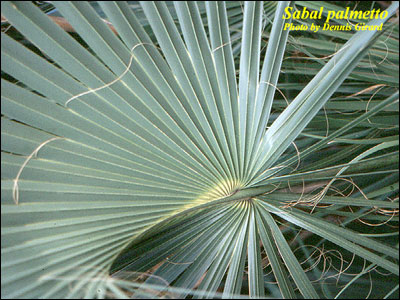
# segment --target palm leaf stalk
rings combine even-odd
[[[382,127],[382,120],[398,110],[398,96],[392,74],[383,66],[380,98],[370,105],[349,102],[349,107],[327,101],[340,89],[351,95],[368,94],[374,89],[364,87],[372,78],[358,69],[369,53],[380,54],[377,42],[396,26],[390,22],[399,6],[395,1],[387,10],[387,18],[373,20],[368,25],[385,25],[385,31],[360,31],[351,35],[341,35],[342,47],[309,72],[314,76],[285,107],[276,92],[282,69],[290,80],[295,71],[284,59],[285,53],[292,50],[291,37],[284,26],[293,21],[282,18],[286,7],[298,5],[287,0],[276,3],[245,2],[244,7],[228,2],[140,2],[140,6],[123,2],[53,2],[54,10],[43,11],[31,2],[5,1],[1,4],[5,20],[23,36],[23,43],[2,31],[2,298],[111,297],[125,298],[162,296],[206,298],[240,296],[245,289],[250,297],[268,296],[318,298],[324,293],[333,293],[317,284],[315,276],[328,273],[317,268],[310,274],[287,238],[294,234],[296,239],[303,229],[319,237],[318,244],[329,243],[398,276],[398,252],[393,242],[385,243],[360,233],[352,225],[354,220],[397,222],[398,201],[390,201],[398,189],[398,174],[391,167],[398,157],[397,126]],[[343,188],[344,177],[362,177],[366,174],[380,176],[376,183],[361,182],[364,191],[346,194],[334,192]],[[308,37],[306,54],[313,58],[332,49],[330,41],[318,50],[315,37]],[[55,10],[68,22],[69,34],[44,12]],[[317,125],[326,107],[325,118],[332,121],[333,132],[324,135]],[[338,110],[356,110],[355,115],[342,121],[335,117]],[[317,183],[321,191],[304,194],[304,181]],[[388,36],[388,59],[394,59],[396,40]],[[342,216],[343,226],[328,221],[329,214]],[[292,95],[293,82],[284,82],[283,94]],[[370,206],[380,210],[381,215],[368,214]],[[302,192],[287,192],[303,183]],[[319,161],[312,158],[325,152],[329,153]],[[358,209],[353,215],[347,211],[346,206]],[[391,295],[396,289],[391,285],[386,294]],[[361,92],[347,77],[361,85]],[[332,143],[339,144],[339,152],[332,148]],[[350,283],[336,294],[344,293]],[[330,180],[321,186],[320,180]]]

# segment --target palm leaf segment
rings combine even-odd
[[[269,179],[276,174],[285,175],[296,160],[295,156],[280,164],[275,163],[354,68],[376,38],[377,32],[365,31],[355,34],[290,104],[266,131],[288,34],[283,28],[290,21],[280,18],[289,2],[278,2],[264,60],[261,64],[261,39],[263,28],[263,3],[245,2],[241,42],[239,76],[237,81],[226,3],[210,2],[205,5],[207,25],[196,3],[175,2],[174,7],[179,26],[164,2],[144,2],[140,5],[153,33],[150,37],[126,2],[100,2],[100,7],[118,32],[117,36],[87,2],[54,2],[56,7],[90,48],[86,49],[29,2],[2,2],[2,12],[7,20],[39,49],[46,59],[2,33],[2,70],[23,84],[15,84],[2,79],[2,260],[2,296],[13,297],[102,296],[110,292],[123,297],[126,290],[136,290],[137,286],[124,280],[126,271],[145,272],[158,263],[167,260],[146,282],[148,286],[173,283],[175,295],[184,296],[201,280],[196,297],[210,297],[223,284],[223,296],[240,293],[245,267],[250,296],[264,296],[265,289],[260,242],[265,250],[283,297],[295,297],[296,293],[288,274],[304,297],[319,297],[294,255],[272,215],[276,215],[327,239],[398,275],[397,266],[376,252],[399,258],[393,249],[361,236],[353,240],[348,230],[332,227],[326,222],[295,210],[288,212],[266,196],[254,197],[270,190]],[[110,280],[109,271],[120,273],[121,280]],[[323,146],[343,130],[320,142],[316,147]],[[381,106],[393,103],[399,95],[392,95]],[[394,4],[388,10],[390,17],[397,8]],[[374,253],[361,246],[373,247]],[[377,25],[386,20],[374,20]]]

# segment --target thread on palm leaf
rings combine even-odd
[[[389,54],[389,48],[386,43],[386,41],[390,36],[393,33],[391,32],[384,41],[379,41],[385,46],[386,50],[384,58],[376,53],[373,54],[383,59],[375,65],[375,66],[380,65],[387,60],[388,62],[389,63],[393,65],[391,66],[396,66],[396,64],[389,61],[387,58]],[[371,50],[369,50],[368,53],[368,57],[371,69],[375,76],[378,80],[381,80],[379,76],[376,73],[374,69],[374,65],[373,65],[371,57]],[[392,29],[393,31],[393,26]]]
[[[133,52],[137,47],[146,45],[150,45],[156,47],[158,50],[159,48],[153,44],[149,43],[139,43],[132,47],[130,51],[131,55],[130,56],[129,62],[124,72],[112,81],[102,86],[98,87],[94,89],[89,88],[89,90],[76,95],[68,99],[64,105],[67,107],[70,102],[82,96],[99,91],[100,90],[110,86],[115,83],[122,79],[129,71],[133,62],[134,55]]]
[[[333,57],[334,56],[349,47],[349,45],[344,45],[343,47],[338,50],[335,49],[335,52],[326,56],[320,57],[312,57],[294,56],[288,56],[283,59],[283,61],[291,58],[305,60],[321,60]],[[296,49],[297,49],[297,44],[294,42],[292,42],[289,40]],[[304,53],[304,51],[301,51],[301,47],[298,51],[302,53]],[[336,49],[338,45],[339,44],[336,44]],[[298,42],[299,44],[301,43],[299,42]]]
[[[52,141],[59,139],[65,139],[61,137],[53,137],[40,144],[26,159],[19,170],[15,179],[14,178],[13,193],[13,199],[16,205],[17,204],[18,206],[19,200],[19,193],[18,182],[20,177],[23,170],[27,164],[32,158],[33,156],[37,156],[38,151],[44,146]]]
[[[369,199],[359,186],[350,178],[350,179],[338,177],[336,177],[340,172],[333,178],[333,179],[329,181],[327,185],[318,193],[308,200],[313,205],[312,209],[310,213],[313,213],[319,202],[320,202],[330,189],[333,189],[332,185],[335,181],[340,180],[342,180],[348,182],[359,191],[366,200],[370,200]],[[352,191],[346,196],[349,197],[352,192]]]
[[[346,18],[348,25],[349,23],[352,27],[352,29],[357,25],[359,24],[353,23],[351,22],[349,17],[350,17],[351,14],[348,14]],[[356,2],[354,7],[351,11],[351,13],[354,13],[359,3],[357,2]]]
[[[370,103],[376,94],[385,87],[386,87],[386,85],[382,85],[384,86],[378,88],[372,95],[369,99],[367,103],[365,113],[368,113],[368,110]],[[378,129],[383,130],[396,129],[397,127],[397,125],[395,125],[391,127],[378,127]],[[369,118],[367,118],[367,120],[370,124],[374,125],[373,124]],[[395,101],[398,102],[398,101],[399,100]]]
[[[214,52],[222,48],[227,45],[231,44],[232,42],[237,40],[241,38],[242,37],[237,37],[239,38],[236,38],[225,43],[219,46],[212,50],[212,52]]]
[[[363,102],[362,98],[357,96],[359,96],[369,92],[381,87],[386,87],[389,85],[383,84],[378,84],[371,86],[350,95],[345,96],[344,98],[347,99],[355,99],[360,101],[358,102]],[[353,115],[362,112],[362,110],[356,110],[349,112],[345,112],[337,110],[331,110],[335,112],[335,113],[343,115]],[[369,103],[372,99],[372,97],[368,100],[367,105],[366,112],[368,112],[368,107]],[[342,97],[337,97],[330,99],[333,100],[339,99]],[[333,143],[336,141],[331,141],[327,144]],[[379,88],[378,92],[381,90]]]
[[[315,250],[308,255],[308,256],[304,261],[300,263],[302,265],[306,263],[311,260],[312,264],[308,268],[304,269],[305,272],[309,272],[315,268],[317,268],[322,259],[322,264],[320,272],[321,274],[319,278],[315,280],[315,282],[324,281],[330,278],[336,278],[337,283],[339,280],[341,275],[352,275],[345,272],[351,267],[354,260],[354,254],[352,259],[349,263],[343,258],[343,254],[339,251],[335,249],[327,250],[322,246],[321,248],[310,244],[305,244],[294,249],[294,253],[303,248],[309,247]],[[333,259],[335,258],[340,261],[339,269],[333,265]],[[302,233],[306,237],[310,234],[307,232],[301,232],[300,230],[299,234]],[[347,266],[343,265],[347,262]],[[293,238],[293,242],[296,240]],[[334,273],[331,275],[327,274]],[[316,257],[314,258],[315,253]],[[337,274],[334,272],[337,271]],[[303,240],[306,238],[302,238]],[[333,270],[330,269],[333,268]]]
[[[325,106],[323,106],[323,110],[326,122],[326,131],[325,138],[327,138],[329,134],[329,121],[328,114],[327,114]]]
[[[301,162],[300,151],[299,152],[298,148],[294,142],[290,143],[294,146],[298,160],[297,159],[297,164],[293,171],[291,172],[293,172],[297,171],[298,167],[299,167]]]
[[[291,142],[295,149],[297,158],[297,163],[296,167],[292,167],[291,164],[287,165],[280,165],[269,168],[262,172],[258,177],[259,177],[268,172],[272,170],[276,170],[270,177],[279,172],[287,168],[293,169],[292,170],[290,173],[290,174],[296,171],[300,165],[301,161],[301,155],[299,150],[298,149],[298,148],[294,142]],[[244,185],[246,185],[251,181],[249,181]],[[265,180],[266,178],[262,179]]]
[[[281,90],[275,85],[269,82],[265,81],[260,81],[260,85],[262,83],[264,83],[273,87],[281,94],[285,101],[286,101],[287,105],[289,105],[289,102],[287,98]]]
[[[345,98],[351,98],[359,95],[364,94],[371,91],[376,89],[380,87],[389,86],[385,84],[375,84],[377,85],[370,86],[362,90],[352,94],[344,97]],[[338,99],[336,98],[332,98],[332,100]]]
[[[389,216],[389,218],[379,223],[373,223],[365,221],[360,217],[356,220],[368,226],[375,227],[381,226],[386,224],[390,222],[394,217],[398,215],[398,210],[394,209],[393,210],[389,210],[379,209],[379,208],[375,206],[368,212],[373,213],[380,214],[382,215]]]
[[[167,256],[166,261],[167,262],[174,265],[188,265],[194,263],[194,261],[186,262],[177,262],[171,261]]]
[[[385,55],[383,58],[381,56],[377,55],[378,56],[382,58],[382,60],[376,64],[379,65],[386,61],[389,54],[389,50],[388,46],[385,41],[380,41],[380,43],[381,43],[385,46],[386,50]],[[392,65],[395,66],[395,65],[393,62]],[[390,61],[389,61],[388,59],[389,63],[391,63]]]
[[[392,36],[394,28],[396,27],[392,26],[391,25],[390,31],[387,35],[385,39],[386,40],[381,41],[377,41],[384,44],[386,49],[385,57],[383,58],[381,62],[377,63],[379,65],[383,63],[384,61],[388,61],[390,63],[394,66],[396,66],[396,64],[389,61],[387,58],[389,54],[389,48],[387,44],[386,43],[387,40]],[[374,54],[376,55],[380,57],[378,54]],[[395,39],[397,39],[396,37]]]
[[[228,42],[219,46],[212,50],[212,52],[214,52],[218,50],[219,49],[220,49],[225,46],[232,43],[231,42],[231,41]]]

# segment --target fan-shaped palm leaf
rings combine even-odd
[[[394,248],[296,208],[284,208],[281,204],[297,199],[299,195],[272,193],[274,183],[312,176],[333,178],[358,167],[360,162],[376,163],[380,156],[368,157],[376,152],[398,146],[391,137],[377,138],[380,147],[365,150],[347,164],[321,162],[321,168],[291,174],[300,154],[302,159],[336,139],[349,132],[359,124],[398,101],[398,93],[393,93],[350,122],[317,142],[304,144],[299,155],[286,150],[302,133],[379,37],[380,31],[361,31],[353,35],[324,66],[271,124],[271,112],[289,31],[282,29],[290,20],[281,19],[289,1],[267,6],[265,14],[262,2],[245,2],[242,23],[238,15],[239,8],[222,2],[208,2],[200,7],[194,2],[176,2],[173,6],[162,2],[141,2],[138,18],[130,5],[124,2],[98,2],[103,15],[113,25],[112,29],[88,2],[53,2],[54,6],[72,26],[81,42],[66,32],[31,2],[2,2],[2,14],[32,45],[25,46],[2,32],[2,70],[10,76],[2,81],[2,297],[85,297],[127,296],[134,292],[138,298],[153,292],[171,293],[177,297],[231,297],[242,292],[246,272],[250,297],[264,297],[269,286],[266,282],[265,258],[270,265],[282,297],[296,297],[299,291],[306,298],[319,298],[314,286],[281,230],[279,223],[285,221],[305,229],[397,275],[398,253]],[[371,202],[360,197],[352,199],[329,196],[319,199],[321,203],[396,208],[398,204],[377,199]],[[275,14],[265,53],[261,51],[265,16]],[[388,18],[371,21],[372,26],[388,21],[397,9],[397,3],[388,8]],[[237,79],[233,43],[240,46],[239,75]],[[132,278],[154,268],[145,283],[132,282]],[[240,43],[233,40],[230,29],[240,24]]]

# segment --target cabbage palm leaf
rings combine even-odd
[[[72,26],[83,42],[68,34],[31,2],[6,1],[1,3],[3,16],[33,45],[35,50],[2,33],[2,71],[16,80],[2,79],[2,296],[6,298],[29,297],[129,297],[133,292],[137,297],[169,293],[177,297],[231,297],[242,293],[245,284],[251,297],[264,297],[270,288],[265,279],[265,258],[269,262],[282,297],[293,298],[300,294],[306,298],[320,298],[312,281],[288,242],[280,224],[285,221],[315,234],[398,276],[398,252],[395,248],[297,208],[282,206],[283,202],[294,201],[299,195],[274,192],[274,183],[312,175],[334,177],[362,161],[374,163],[379,157],[372,153],[398,146],[392,139],[382,140],[378,149],[371,147],[348,164],[324,166],[318,169],[292,173],[299,157],[305,158],[398,101],[398,93],[393,93],[347,124],[311,145],[305,145],[300,152],[286,152],[364,57],[382,32],[376,31],[361,31],[353,35],[276,118],[270,119],[289,32],[283,27],[292,20],[282,19],[284,9],[294,3],[282,2],[267,9],[275,11],[266,49],[262,48],[265,16],[263,2],[245,2],[241,26],[239,60],[236,64],[230,20],[237,12],[224,2],[175,2],[173,6],[160,1],[140,3],[140,18],[127,2],[99,2],[100,9],[115,29],[115,33],[88,2],[53,2],[54,6]],[[398,208],[398,204],[388,201],[328,196],[320,199],[320,203],[391,208]],[[398,9],[395,2],[388,10],[388,18],[373,20],[370,25],[385,23]],[[137,281],[140,274],[145,274],[153,270],[147,280]]]

